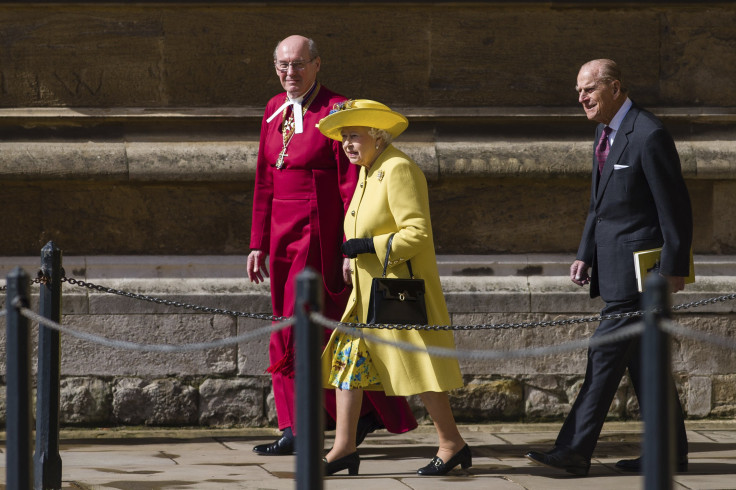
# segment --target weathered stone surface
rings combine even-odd
[[[60,408],[59,415],[61,424],[88,425],[104,425],[110,421],[112,402],[112,393],[110,385],[102,379],[91,377],[68,377],[61,380],[60,389]]]
[[[0,142],[0,176],[5,180],[15,179],[30,180],[69,180],[78,179],[102,182],[111,180],[128,179],[128,170],[123,143],[91,142],[58,141],[56,142]]]
[[[693,330],[695,334],[707,334],[712,340],[708,342],[677,336],[673,337],[672,352],[673,371],[685,373],[691,376],[705,375],[732,374],[736,366],[736,351],[725,346],[718,342],[719,337],[733,340],[734,324],[736,320],[733,315],[713,315],[677,317],[677,323],[689,329]]]
[[[113,385],[113,413],[117,422],[130,425],[190,425],[197,422],[198,408],[198,395],[196,389],[171,378],[155,380],[147,384],[144,380],[135,378],[123,378],[117,380]]]
[[[537,349],[549,346],[554,346],[577,340],[587,339],[598,324],[587,324],[526,328],[492,329],[455,332],[455,338],[458,349],[478,351],[498,351],[498,359],[485,359],[477,360],[461,359],[460,364],[462,372],[487,375],[502,374],[508,376],[542,374],[564,374],[584,372],[586,361],[586,349],[582,347],[571,351],[527,358],[522,362],[512,362],[504,357],[506,352],[522,349]],[[477,314],[471,315],[453,314],[452,321],[454,325],[476,325],[480,324],[497,325],[507,323],[510,319],[515,323],[559,320],[572,317],[564,315],[555,316],[523,314],[510,316],[499,314]]]
[[[689,387],[687,397],[687,402],[686,411],[688,416],[693,418],[704,417],[710,414],[712,407],[712,381],[710,377],[704,376],[689,376]]]
[[[714,184],[713,191],[713,248],[716,253],[733,253],[736,249],[736,213],[732,212],[736,207],[736,183],[732,182],[719,182]]]
[[[590,142],[586,140],[573,142],[564,141],[556,142],[549,141],[539,142],[525,138],[515,141],[488,142],[487,137],[480,141],[438,142],[437,147],[441,177],[446,178],[456,176],[511,177],[586,176],[590,175]]]
[[[264,392],[264,384],[261,380],[247,379],[207,379],[199,388],[199,424],[210,426],[232,426],[236,425],[253,426],[260,426],[266,424]]]
[[[698,11],[681,11],[677,9],[666,11],[662,14],[663,29],[659,30],[662,42],[662,51],[661,96],[679,104],[721,104],[719,100],[736,98],[736,88],[732,82],[736,76],[736,64],[730,63],[723,65],[717,61],[721,57],[727,59],[735,55],[733,48],[736,38],[733,28],[736,18],[736,12],[730,4],[728,8]],[[681,63],[674,63],[674,59],[680,59]],[[704,89],[710,85],[711,90]]]
[[[178,180],[207,182],[235,180],[253,180],[255,176],[258,142],[247,141],[234,141],[220,142],[207,141],[205,142],[134,142],[127,144],[126,150],[130,171],[130,179],[134,181],[174,181]]]
[[[727,374],[729,375],[713,376],[712,394],[713,392],[713,408],[710,415],[718,417],[733,417],[736,413],[736,374]]]
[[[557,393],[542,390],[532,387],[528,387],[526,391],[524,413],[529,419],[536,420],[558,420],[564,417],[570,410],[571,404],[562,399]]]
[[[463,387],[450,393],[450,400],[455,417],[459,420],[477,420],[481,418],[489,418],[499,420],[515,419],[522,410],[523,402],[523,387],[518,381],[511,379],[490,379],[475,378]]]
[[[358,2],[362,21],[359,25],[334,23],[314,34],[323,55],[322,73],[332,88],[352,97],[372,98],[393,105],[475,106],[479,105],[518,106],[575,104],[574,79],[580,63],[610,51],[630,72],[628,84],[642,103],[735,105],[736,93],[729,86],[734,64],[733,6],[725,2],[705,7],[693,2],[688,10],[647,1],[633,8],[578,4],[564,8],[548,4],[414,4],[398,10],[389,5]],[[280,88],[271,66],[273,48],[284,32],[302,32],[305,25],[333,16],[333,6],[317,3],[298,10],[279,4],[248,3],[223,5],[201,5],[188,3],[147,6],[120,4],[100,6],[70,4],[54,8],[19,4],[3,8],[3,23],[10,26],[2,56],[4,89],[0,97],[1,106],[141,107],[229,105],[261,105]],[[605,10],[606,22],[594,31],[576,21],[601,12]],[[348,71],[343,68],[350,58],[363,60]],[[281,27],[278,34],[269,28],[276,23]],[[573,40],[581,49],[569,49]],[[463,39],[462,43],[446,42],[450,39]]]
[[[205,374],[234,374],[236,369],[236,350],[234,346],[188,352],[162,354],[155,351],[142,352],[134,350],[107,347],[70,337],[63,342],[62,351],[75,355],[62,355],[62,375],[115,375],[164,376],[185,373],[192,375]],[[235,335],[235,319],[221,315],[132,315],[82,315],[72,318],[64,317],[64,323],[75,329],[109,339],[133,342],[139,344],[160,344],[179,345],[206,342]]]
[[[270,333],[265,333],[250,338],[249,340],[238,345],[238,359],[238,375],[262,376],[266,375],[266,369],[270,366],[269,351]],[[247,318],[238,318],[238,335],[245,335],[266,329],[271,326],[271,322]]]

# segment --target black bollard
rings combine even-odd
[[[6,360],[7,364],[6,375],[7,379],[6,394],[6,488],[10,490],[27,490],[33,487],[31,432],[31,374],[30,370],[31,350],[29,320],[20,314],[19,307],[29,307],[29,275],[17,266],[7,277],[6,306]]]
[[[301,490],[321,490],[323,486],[324,469],[323,460],[324,442],[323,397],[320,359],[322,351],[323,328],[310,320],[310,312],[322,312],[323,299],[322,282],[320,275],[308,266],[297,276],[295,313],[296,321],[294,328],[295,342],[296,425],[297,429],[296,446],[297,453],[296,462],[296,489]]]
[[[660,329],[659,321],[668,315],[669,307],[668,281],[657,273],[650,273],[646,280],[643,298],[645,328],[642,337],[642,345],[641,349],[643,378],[642,383],[642,405],[644,420],[645,435],[643,443],[643,453],[644,489],[649,490],[672,490],[672,483],[674,452],[673,407],[671,402],[672,398],[671,359],[670,343],[668,334]]]
[[[59,452],[60,367],[61,361],[60,333],[53,329],[39,325],[36,421],[36,441],[34,459],[34,475],[35,489],[41,490],[61,488],[62,464]],[[62,253],[51,240],[41,250],[41,272],[49,280],[40,286],[40,315],[57,323],[61,323],[61,301]]]

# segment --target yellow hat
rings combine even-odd
[[[375,101],[364,99],[354,99],[335,104],[329,115],[320,120],[316,127],[327,137],[338,141],[342,140],[341,133],[342,128],[355,126],[370,127],[387,131],[395,138],[401,134],[408,126],[408,121],[406,117],[399,113],[391,110],[388,106]]]

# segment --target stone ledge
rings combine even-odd
[[[0,178],[9,181],[69,180],[107,182],[202,182],[253,181],[259,143],[254,140],[235,141],[168,141],[164,142],[78,141],[53,142],[39,141],[26,142],[10,141],[0,142]],[[504,141],[490,141],[475,136],[459,141],[419,142],[415,141],[397,141],[396,146],[411,156],[423,170],[431,182],[442,179],[487,177],[491,178],[512,177],[540,178],[563,177],[589,178],[591,142],[586,139],[571,141],[533,141],[526,138]],[[685,177],[692,179],[736,179],[736,141],[698,141],[677,141]]]

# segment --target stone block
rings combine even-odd
[[[553,392],[538,389],[531,387],[527,388],[524,403],[524,414],[527,419],[536,420],[558,420],[563,418],[570,411],[571,403],[568,403],[557,394]]]
[[[112,393],[110,384],[102,379],[91,377],[66,377],[60,381],[60,409],[59,416],[61,425],[107,425],[110,421],[112,402]]]
[[[711,412],[711,416],[722,417],[733,417],[736,413],[736,374],[727,374],[725,375],[713,376],[712,388],[713,402],[713,406]]]
[[[604,305],[600,298],[591,299],[588,287],[581,288],[570,281],[569,277],[567,275],[554,277],[544,276],[532,276],[528,278],[531,297],[531,306],[530,311],[544,313],[563,313],[593,315],[598,314]]]
[[[221,374],[234,374],[236,369],[236,345],[210,349],[180,352],[144,351],[126,349],[124,344],[116,347],[107,347],[66,335],[62,345],[62,375],[132,376],[148,376]],[[235,319],[219,315],[147,315],[131,314],[127,315],[79,315],[65,320],[69,327],[81,332],[87,332],[107,339],[156,346],[193,344],[227,338],[236,335]],[[74,355],[64,355],[65,351]]]
[[[462,388],[450,392],[450,400],[455,418],[460,421],[467,420],[517,420],[523,415],[523,387],[518,381],[511,379],[490,379],[475,378],[469,382]]]
[[[589,178],[573,179],[520,179],[466,178],[442,179],[429,187],[431,216],[435,239],[435,246],[438,254],[480,254],[573,253],[577,249],[589,204],[590,192]]]
[[[267,375],[266,370],[270,366],[269,355],[269,351],[270,333],[265,331],[270,327],[271,323],[249,318],[239,318],[237,323],[238,335],[244,335],[252,332],[255,336],[258,331],[264,332],[249,339],[248,341],[238,344],[238,353],[237,358],[238,374],[242,376],[262,376]]]
[[[95,141],[79,142],[69,141],[47,142],[0,142],[0,175],[5,181],[21,176],[23,181],[38,180],[71,180],[78,179],[80,175],[86,175],[86,179],[93,179],[98,181],[127,180],[128,172],[124,144],[116,142],[112,143]]]
[[[471,177],[475,175],[487,177],[548,177],[552,176],[567,177],[586,177],[590,175],[590,141],[549,141],[539,142],[520,138],[516,141],[487,141],[487,137],[477,141],[437,142],[440,175],[445,178],[458,176]]]
[[[180,142],[129,142],[126,148],[131,181],[203,181],[207,182],[237,180],[254,181],[259,141],[214,141]]]
[[[728,182],[717,182],[713,186],[713,237],[715,252],[727,254],[736,252],[736,213],[733,212],[736,207],[736,182]],[[733,157],[730,162],[734,162]]]
[[[691,376],[712,375],[722,375],[733,373],[736,368],[736,351],[725,346],[719,339],[733,339],[734,324],[736,317],[732,314],[728,315],[687,316],[675,317],[678,324],[688,330],[692,331],[696,338],[691,338],[678,335],[673,335],[672,354],[673,371],[687,373]],[[702,336],[706,336],[705,340]]]
[[[692,141],[687,144],[693,149],[697,178],[701,179],[728,180],[733,179],[736,174],[736,163],[733,162],[736,155],[736,142],[728,140],[709,140],[707,141]]]
[[[689,376],[689,388],[687,394],[687,398],[686,411],[688,418],[697,418],[709,416],[712,406],[712,382],[710,377],[706,376]]]
[[[563,345],[572,341],[588,339],[598,324],[585,324],[523,328],[502,328],[455,331],[456,349],[472,352],[464,354],[460,361],[461,370],[468,374],[513,376],[539,374],[564,374],[583,373],[586,365],[586,348],[581,346],[568,351],[544,353],[544,348]],[[569,317],[532,314],[517,314],[513,315],[489,314],[460,315],[453,314],[453,324],[474,326],[482,324],[499,326],[508,323],[515,323],[547,321],[554,319],[561,320]],[[531,357],[519,357],[515,351],[521,349],[540,349]]]
[[[529,312],[529,296],[526,277],[495,277],[489,281],[486,277],[463,277],[455,276],[442,278],[442,287],[445,292],[445,298],[449,311],[466,313],[481,312]]]
[[[112,389],[113,403],[113,412],[116,422],[128,425],[191,425],[197,422],[198,408],[198,395],[196,389],[175,379],[159,379],[148,382],[138,378],[120,378],[114,381]]]
[[[490,6],[475,4],[461,9],[449,7],[432,9],[432,25],[443,26],[444,35],[431,36],[431,68],[429,81],[432,105],[476,105],[479,95],[495,106],[575,104],[576,96],[572,88],[580,65],[585,61],[599,57],[601,52],[615,52],[617,60],[632,74],[631,87],[646,103],[655,99],[659,77],[657,67],[660,63],[660,15],[652,9],[637,9],[635,13],[625,9],[606,9],[606,22],[593,31],[574,20],[583,16],[600,14],[584,7],[561,9],[548,5],[522,10],[506,4]],[[458,50],[456,43],[446,41],[454,34],[467,49]],[[578,49],[569,49],[571,39],[577,40]],[[493,60],[491,64],[478,60]],[[551,77],[544,73],[555,73]]]
[[[736,13],[731,6],[725,4],[719,7],[693,11],[676,9],[666,11],[662,17],[663,27],[660,31],[662,56],[661,63],[661,96],[674,104],[689,105],[687,104],[721,105],[723,100],[733,100],[736,96],[736,88],[732,82],[736,75],[736,55],[733,48],[736,37],[732,28],[736,20]]]
[[[206,426],[262,426],[266,424],[265,409],[265,384],[263,379],[238,379],[208,379],[199,386],[199,424]]]

